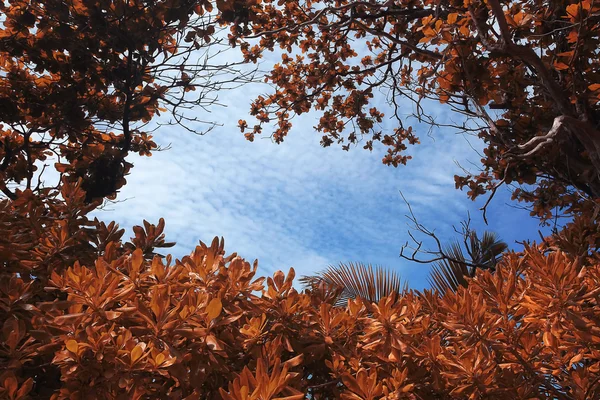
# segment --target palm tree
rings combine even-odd
[[[330,299],[338,306],[346,306],[347,300],[360,297],[371,303],[377,302],[383,297],[402,294],[408,291],[408,285],[396,272],[379,266],[375,267],[359,263],[341,263],[337,266],[329,266],[326,270],[315,275],[301,277],[300,282],[313,290],[321,290],[326,298]],[[494,271],[502,253],[508,248],[507,244],[499,239],[496,233],[485,231],[480,239],[474,230],[469,229],[467,225],[463,231],[464,239],[462,244],[457,240],[436,252],[438,261],[433,264],[428,280],[431,286],[441,294],[449,290],[456,291],[461,286],[467,287],[469,277],[474,277],[477,269]]]
[[[468,282],[467,277],[473,277],[477,269],[490,270],[494,271],[501,255],[508,247],[506,243],[498,239],[497,235],[493,232],[485,231],[481,239],[477,235],[475,231],[466,230],[463,243],[466,254],[463,251],[463,246],[456,240],[446,247],[442,253],[442,259],[434,263],[428,280],[432,287],[437,290],[442,294],[449,290],[455,291],[461,286],[466,287]]]
[[[379,266],[373,268],[373,266],[360,263],[341,263],[337,266],[330,266],[324,271],[312,276],[304,276],[299,280],[306,286],[314,290],[319,288],[324,289],[333,300],[336,306],[345,306],[348,299],[353,299],[359,297],[371,303],[379,301],[382,297],[398,295],[404,293],[408,290],[408,285],[396,272]]]

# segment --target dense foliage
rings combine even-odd
[[[202,120],[187,111],[193,106],[206,106],[214,101],[213,91],[221,88],[228,80],[215,79],[214,74],[226,74],[232,67],[198,61],[214,43],[215,22],[205,14],[212,10],[212,3],[186,0],[142,1],[20,0],[0,3],[0,123],[0,189],[8,198],[17,199],[19,190],[44,191],[43,181],[38,181],[40,166],[50,159],[62,177],[72,182],[82,179],[88,202],[114,195],[125,182],[125,176],[133,165],[124,159],[130,151],[149,156],[157,148],[147,124],[155,115],[169,111],[171,122],[192,130],[192,122]]]
[[[222,0],[215,2],[187,0],[13,0],[0,4],[0,276],[0,398],[13,399],[300,399],[493,398],[588,399],[600,397],[600,235],[597,200],[600,195],[598,133],[598,6],[592,2],[481,1],[287,2]],[[497,253],[471,252],[472,263],[485,265],[450,291],[401,291],[401,281],[392,273],[393,286],[386,286],[381,270],[364,272],[380,288],[371,294],[359,285],[344,293],[328,284],[343,281],[333,269],[302,292],[293,287],[294,270],[264,278],[256,277],[257,266],[224,251],[223,239],[201,245],[180,261],[156,252],[166,246],[163,222],[134,227],[135,237],[126,243],[118,226],[91,218],[89,214],[123,185],[131,164],[125,159],[131,151],[148,156],[156,147],[145,124],[158,112],[167,112],[187,129],[196,118],[185,110],[211,102],[210,92],[221,87],[212,78],[230,67],[198,63],[198,52],[218,41],[218,27],[231,25],[230,44],[237,45],[251,62],[276,45],[306,54],[285,58],[267,77],[279,87],[271,97],[257,99],[251,112],[265,123],[275,111],[278,125],[274,138],[280,142],[289,130],[291,114],[322,108],[323,144],[340,141],[350,120],[359,128],[344,140],[344,146],[370,134],[366,147],[379,140],[392,147],[385,160],[394,165],[405,161],[405,143],[418,141],[409,127],[385,134],[373,130],[382,113],[367,106],[376,86],[389,85],[394,99],[406,89],[419,99],[433,97],[486,124],[476,130],[488,145],[481,174],[457,180],[475,196],[509,182],[534,183],[532,191],[518,191],[516,197],[534,202],[534,212],[545,217],[554,206],[566,208],[573,217],[562,230],[519,253],[507,253],[496,263]],[[40,167],[46,161],[51,161],[62,177],[55,186],[42,183]],[[356,52],[351,38],[364,41],[374,54],[352,65]],[[490,115],[490,108],[503,108],[501,115]],[[501,246],[490,236],[492,248]]]
[[[377,399],[384,398],[594,398],[600,395],[600,276],[599,259],[587,260],[588,267],[558,251],[545,256],[536,248],[505,256],[495,273],[481,271],[467,287],[441,296],[429,291],[381,298],[378,303],[350,299],[345,307],[335,307],[336,297],[324,286],[302,294],[292,287],[293,270],[265,279],[254,276],[257,268],[234,254],[225,256],[222,240],[199,246],[191,255],[175,261],[153,254],[155,245],[163,245],[162,224],[135,228],[136,236],[132,243],[121,244],[122,231],[68,211],[69,207],[81,208],[86,196],[80,188],[65,184],[66,203],[55,208],[62,216],[49,229],[31,232],[31,225],[42,224],[41,203],[4,203],[1,231],[22,248],[3,243],[2,253],[11,260],[2,270],[0,315],[4,322],[1,348],[3,397],[12,398],[153,398],[207,398],[248,399],[303,398],[308,392],[315,398]],[[31,242],[45,244],[32,250],[26,247]]]

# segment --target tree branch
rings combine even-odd
[[[542,87],[545,88],[557,106],[562,115],[572,116],[572,109],[568,96],[552,76],[550,72],[544,63],[532,48],[515,44],[512,40],[508,24],[505,17],[503,9],[498,0],[488,0],[501,32],[502,43],[498,44],[493,44],[487,43],[487,35],[480,32],[480,28],[476,22],[475,24],[484,44],[491,50],[496,51],[514,56],[520,59],[533,68],[540,79]]]

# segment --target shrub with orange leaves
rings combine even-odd
[[[136,228],[136,236],[131,243],[122,243],[119,227],[88,220],[84,213],[68,213],[69,207],[84,207],[85,195],[79,186],[67,183],[63,187],[64,203],[2,201],[2,238],[26,238],[21,246],[0,245],[5,260],[0,277],[0,314],[2,320],[0,397],[9,399],[48,398],[148,399],[152,398],[195,399],[314,399],[479,398],[503,399],[508,398],[586,399],[600,396],[600,265],[586,265],[558,251],[545,255],[536,248],[527,248],[523,254],[508,254],[494,273],[480,271],[467,287],[442,295],[429,291],[382,298],[377,304],[352,298],[341,308],[325,289],[300,292],[293,287],[294,270],[265,278],[256,277],[257,263],[251,264],[234,254],[225,255],[223,240],[215,239],[210,246],[201,243],[190,255],[178,260],[154,254],[154,248],[166,245],[162,232],[164,223]],[[47,220],[41,210],[53,206],[62,218]],[[50,229],[26,229],[46,223]]]

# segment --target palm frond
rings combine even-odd
[[[300,279],[303,284],[312,288],[318,287],[319,285],[329,287],[330,290],[339,292],[335,300],[335,304],[339,306],[344,306],[348,299],[360,297],[370,302],[377,302],[383,297],[401,294],[408,290],[408,284],[394,271],[378,266],[374,268],[371,264],[367,265],[360,263],[341,263],[337,266],[330,266],[324,271],[312,276],[306,276]]]
[[[466,262],[460,262],[465,260],[460,243],[456,242],[451,243],[446,249],[445,252],[450,258],[437,261],[432,267],[428,280],[431,286],[442,294],[449,290],[456,291],[458,287],[467,285],[467,281],[466,277],[469,276],[469,270]]]
[[[444,250],[445,258],[433,264],[428,280],[431,286],[442,294],[449,290],[456,291],[461,286],[467,286],[468,282],[467,277],[472,277],[477,269],[487,269],[494,270],[500,256],[508,247],[506,243],[501,241],[495,233],[487,231],[484,232],[480,240],[474,231],[469,231],[465,233],[464,244],[464,248],[467,254],[466,256],[461,245],[458,241],[453,242]]]
[[[499,239],[496,233],[488,231],[485,231],[480,241],[480,249],[481,249],[479,258],[475,260],[480,265],[482,269],[494,269],[500,255],[508,248],[507,244]]]

